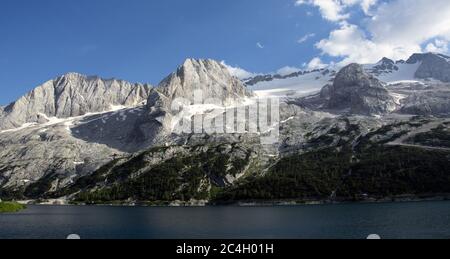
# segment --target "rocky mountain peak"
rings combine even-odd
[[[244,84],[237,78],[232,76],[229,71],[224,65],[217,61],[209,59],[187,59],[176,71],[168,76],[160,83],[154,94],[159,96],[153,96],[149,99],[148,106],[153,106],[157,100],[163,99],[167,106],[173,100],[177,98],[182,98],[193,101],[193,94],[197,91],[201,91],[203,100],[210,99],[215,99],[219,100],[225,104],[232,102],[241,100],[241,99],[252,95],[246,88]]]
[[[370,70],[371,73],[377,76],[380,76],[381,74],[390,73],[394,72],[399,70],[399,68],[394,61],[388,58],[384,57]]]
[[[91,77],[76,73],[68,73],[42,84],[6,107],[0,117],[0,130],[16,128],[26,123],[39,123],[46,122],[45,117],[54,117],[63,118],[80,116],[87,113],[108,111],[114,106],[132,106],[145,101],[148,97],[151,86],[142,84],[134,84],[119,80],[108,80],[93,76]]]
[[[447,56],[442,54],[430,52],[428,53],[416,53],[411,56],[406,62],[406,63],[411,64],[415,64],[418,62],[422,62],[432,60],[443,60],[449,62],[450,62],[450,57]]]
[[[396,106],[394,99],[390,95],[388,91],[378,79],[366,72],[362,66],[358,64],[350,64],[339,71],[332,86],[329,86],[329,91],[330,97],[328,105],[330,109],[348,110],[352,113],[359,114],[379,114],[388,112],[394,110]]]
[[[78,73],[74,72],[69,72],[67,73],[62,75],[57,78],[59,78],[63,79],[64,78],[68,80],[78,80],[83,78],[87,78],[89,76]]]
[[[384,57],[377,63],[382,64],[395,64],[395,62],[393,60],[386,57]]]
[[[340,87],[347,87],[353,85],[357,85],[361,87],[361,88],[366,87],[382,87],[381,82],[373,76],[367,73],[361,65],[354,63],[341,69],[337,74],[335,80],[335,86]]]
[[[408,64],[415,64],[419,62],[421,63],[415,74],[415,77],[421,79],[433,78],[439,80],[443,82],[450,82],[450,57],[441,54],[433,53],[426,53],[424,54],[413,54],[407,61]]]

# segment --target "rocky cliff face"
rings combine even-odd
[[[398,66],[395,64],[397,63],[392,60],[387,58],[383,58],[372,68],[370,72],[375,75],[378,76],[384,73],[391,73],[399,70]]]
[[[402,113],[420,115],[450,115],[450,91],[437,90],[435,91],[419,91],[414,93],[408,97],[403,101],[405,105],[400,110]]]
[[[407,61],[408,64],[415,64],[421,61],[421,64],[415,74],[415,77],[421,79],[426,79],[433,78],[439,80],[443,82],[450,82],[450,57],[441,54],[428,53],[424,54],[415,54],[410,57]]]
[[[100,166],[106,163],[112,158],[114,154],[120,154],[120,151],[115,150],[105,145],[93,142],[87,142],[72,136],[69,124],[63,123],[45,127],[31,127],[16,131],[0,133],[0,179],[0,194],[2,189],[13,188],[21,188],[50,175],[57,176],[59,180],[50,187],[56,189],[69,183],[72,179],[84,174],[88,174]]]
[[[194,102],[194,92],[199,90],[202,94],[202,100],[215,99],[221,102],[225,105],[241,100],[252,95],[238,78],[232,76],[224,65],[214,60],[203,60],[187,59],[176,71],[163,80],[153,92],[153,96],[149,98],[148,107],[154,106],[158,100],[164,102],[164,106],[169,106],[174,99],[181,98],[188,100],[193,104]]]
[[[0,111],[0,130],[10,129],[18,127],[26,123],[43,123],[48,121],[48,117],[66,118],[80,116],[88,113],[101,112],[110,110],[115,106],[131,106],[145,101],[148,97],[150,86],[141,84],[133,84],[120,80],[113,79],[109,80],[102,79],[98,77],[89,77],[74,73],[70,73],[51,80],[36,88],[13,103],[4,108],[3,115]]]
[[[188,122],[194,114],[205,114],[209,111],[213,114],[214,108],[229,106],[234,106],[244,103],[245,99],[254,96],[238,78],[232,76],[227,68],[222,64],[213,60],[201,60],[188,59],[173,73],[164,79],[151,93],[147,101],[147,105],[150,121],[156,122],[162,126],[157,130],[169,136],[181,121]],[[175,104],[176,109],[173,109]]]
[[[390,95],[388,91],[378,79],[371,75],[365,72],[362,66],[357,64],[352,64],[343,68],[337,75],[333,84],[328,91],[329,95],[328,108],[342,110],[347,110],[354,114],[383,114],[395,110],[396,106],[394,99]]]
[[[195,90],[202,90],[204,99],[213,98],[230,103],[252,96],[237,78],[232,77],[224,66],[213,60],[187,60],[179,69],[164,80],[157,89],[150,89],[148,85],[132,84],[116,80],[106,80],[74,74],[69,74],[48,82],[34,90],[6,108],[4,116],[0,118],[3,130],[20,126],[25,123],[37,123],[6,131],[0,131],[0,146],[4,147],[0,152],[0,186],[7,188],[25,187],[34,182],[51,177],[55,189],[61,188],[70,183],[72,179],[92,172],[115,157],[142,151],[155,145],[162,146],[171,141],[171,117],[170,103],[177,98],[184,98],[190,101]],[[125,106],[116,111],[108,112],[112,106]],[[49,117],[59,117],[47,124]],[[81,117],[75,116],[99,112]],[[142,104],[148,99],[147,105]]]

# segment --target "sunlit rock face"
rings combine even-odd
[[[0,115],[0,129],[4,130],[19,127],[26,123],[44,123],[48,121],[48,117],[66,118],[79,116],[89,113],[108,111],[112,109],[116,106],[130,106],[138,104],[147,100],[151,86],[142,84],[133,84],[125,81],[113,79],[108,80],[97,77],[90,77],[75,73],[70,73],[51,80],[36,88],[13,103],[4,108]]]
[[[147,105],[151,107],[157,104],[167,107],[177,98],[182,98],[188,100],[192,103],[195,103],[194,96],[195,92],[201,93],[201,98],[204,100],[213,99],[218,101],[225,105],[241,101],[243,98],[253,96],[238,78],[232,76],[227,68],[222,64],[216,61],[208,59],[204,60],[187,59],[178,69],[163,80],[158,86],[150,97]]]

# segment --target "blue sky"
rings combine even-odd
[[[116,77],[135,82],[147,82],[156,84],[188,57],[224,60],[230,65],[237,65],[251,71],[270,72],[287,65],[299,66],[315,56],[313,44],[300,44],[296,41],[307,34],[315,33],[316,37],[325,36],[333,25],[316,16],[306,15],[310,11],[314,11],[314,7],[294,8],[294,0],[166,0],[162,1],[132,0],[1,0],[0,5],[0,83],[1,93],[0,104],[7,104],[44,81],[67,72],[77,72],[105,77]]]
[[[155,85],[187,58],[212,58],[249,71],[261,73],[273,72],[283,67],[309,68],[330,65],[344,65],[351,62],[368,63],[377,61],[384,56],[395,59],[403,59],[415,52],[428,51],[448,53],[450,38],[450,2],[446,0],[434,0],[432,4],[427,0],[172,0],[0,0],[0,104],[7,104],[42,83],[59,75],[69,72],[120,78],[133,82],[147,82]]]

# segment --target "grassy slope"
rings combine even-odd
[[[15,212],[17,212],[21,210],[25,209],[25,206],[15,202],[0,202],[0,213]]]

